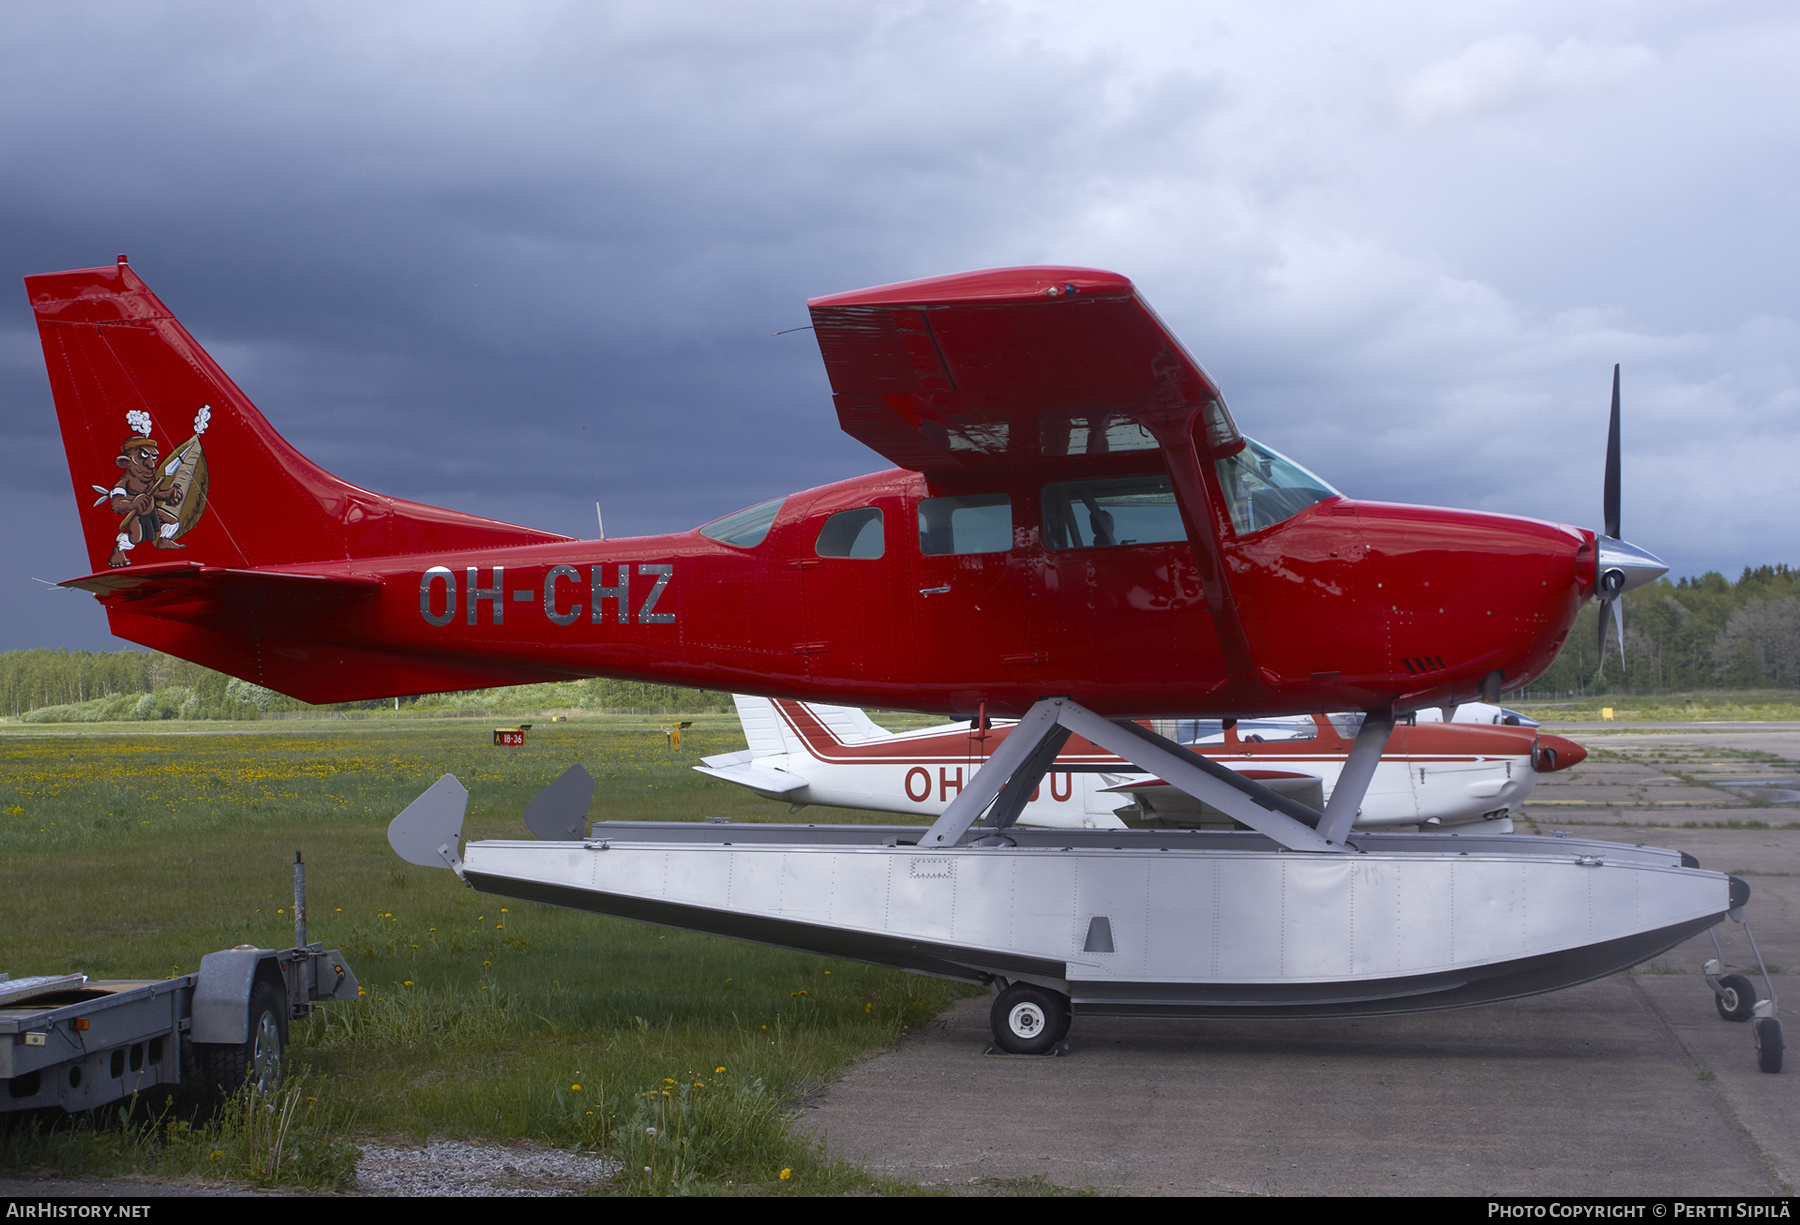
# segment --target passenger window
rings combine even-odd
[[[827,519],[818,536],[815,547],[817,555],[824,558],[878,559],[884,554],[884,536],[883,513],[879,507],[866,507],[834,514]]]
[[[1047,548],[1055,550],[1185,541],[1187,536],[1168,476],[1158,475],[1053,483],[1043,487],[1044,540]]]
[[[1012,548],[1013,538],[1010,498],[1005,493],[923,499],[918,506],[920,552],[927,556],[1003,552]]]

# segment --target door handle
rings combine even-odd
[[[952,589],[950,585],[938,586],[940,587],[924,588],[919,590],[919,595],[928,597],[935,594],[948,594]]]

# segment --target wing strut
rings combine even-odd
[[[921,846],[955,846],[1008,784],[1014,785],[1014,800],[1020,793],[1027,796],[1039,784],[1056,752],[1044,757],[1042,747],[1054,740],[1059,750],[1069,735],[1057,722],[1063,707],[1073,704],[1062,698],[1038,700],[975,774],[920,841]]]
[[[1346,759],[1318,827],[1318,832],[1329,841],[1342,844],[1349,835],[1357,813],[1392,733],[1396,720],[1391,710],[1367,714]]]
[[[1331,839],[1312,826],[1321,819],[1314,810],[1132,722],[1109,720],[1068,699],[1062,697],[1039,700],[923,837],[919,846],[951,846],[959,844],[993,802],[995,825],[1002,829],[1011,824],[1072,731],[1294,851],[1343,852],[1351,849],[1340,835]],[[1362,800],[1362,790],[1341,785],[1334,795],[1342,794],[1352,816]],[[1379,743],[1373,757],[1379,761]]]

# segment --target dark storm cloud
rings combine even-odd
[[[993,52],[974,20],[946,8],[951,34],[820,4],[793,8],[774,20],[727,6],[672,20],[649,10],[304,10],[122,6],[71,15],[16,8],[1,94],[9,114],[31,116],[0,138],[8,165],[0,259],[17,273],[100,263],[120,248],[284,433],[335,472],[373,488],[572,532],[591,532],[593,500],[603,502],[612,534],[682,528],[772,494],[881,465],[832,428],[827,387],[809,334],[770,335],[805,322],[805,297],[980,259],[1013,191],[1035,201],[1054,185],[1019,156],[1063,123],[1088,122],[1068,57]],[[5,368],[8,433],[41,462],[52,434],[40,373],[11,333]],[[34,462],[14,515],[66,517],[66,468]],[[31,564],[61,578],[79,555],[59,529],[56,553]]]

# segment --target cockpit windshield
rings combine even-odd
[[[1272,526],[1327,498],[1341,495],[1316,476],[1280,454],[1248,438],[1244,447],[1235,454],[1215,461],[1235,531],[1240,537]]]

